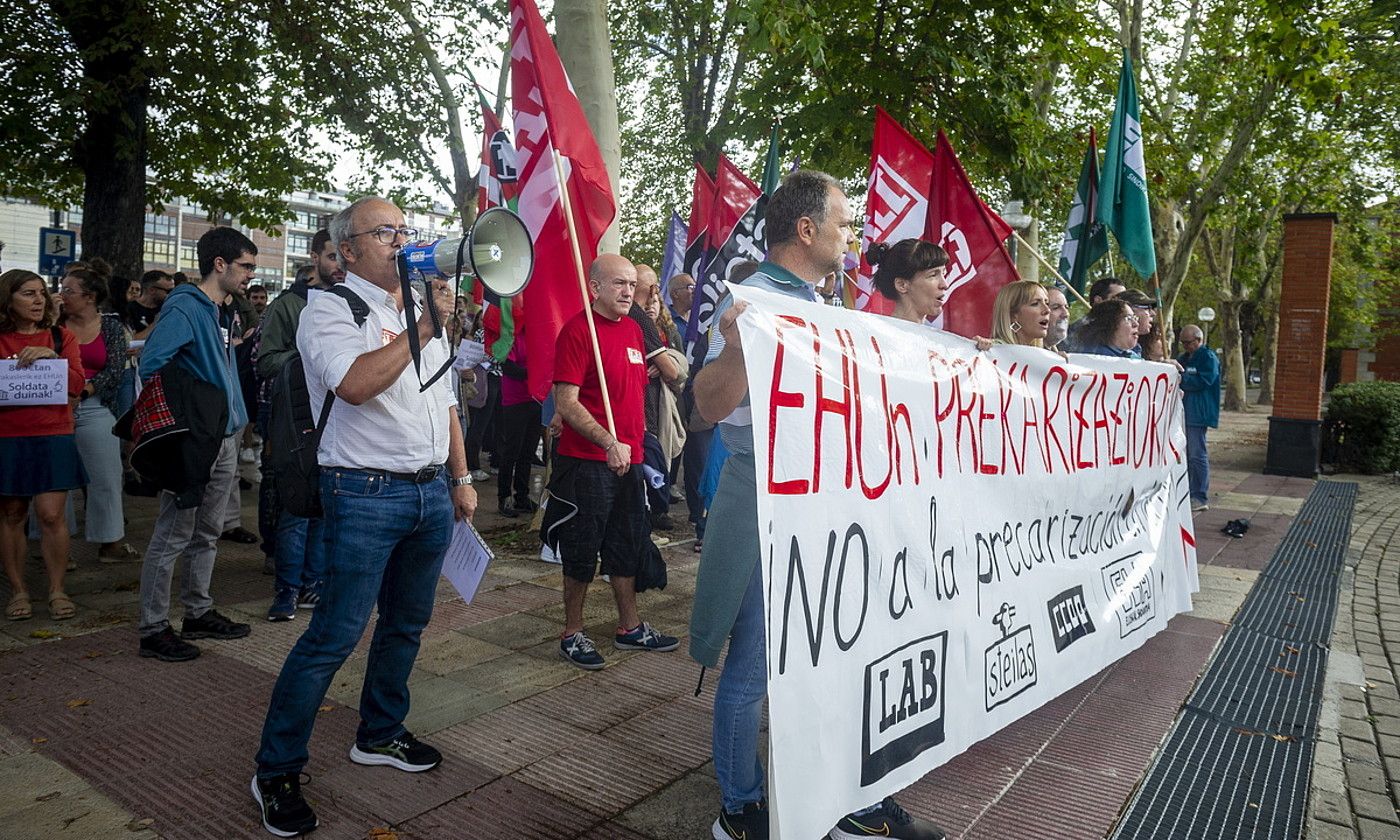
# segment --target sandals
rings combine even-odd
[[[14,594],[9,601],[5,610],[5,615],[8,620],[13,621],[27,620],[32,618],[32,610],[29,593],[25,592],[19,592]]]
[[[55,621],[61,621],[71,619],[76,615],[76,606],[66,593],[60,591],[51,594],[48,600],[48,606],[50,618]]]
[[[140,559],[142,555],[128,543],[123,542],[110,549],[99,549],[97,556],[99,563],[110,564],[130,562]]]

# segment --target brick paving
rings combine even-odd
[[[413,776],[347,762],[365,654],[363,642],[333,683],[312,740],[307,793],[322,819],[317,838],[573,837],[654,840],[706,837],[719,799],[708,748],[714,673],[694,697],[699,671],[684,654],[620,654],[603,645],[609,668],[586,674],[557,659],[555,638],[562,617],[559,571],[532,556],[525,526],[484,511],[478,523],[499,551],[475,604],[463,604],[445,581],[412,678],[413,710],[407,726],[443,750],[448,761],[434,773]],[[213,592],[221,610],[255,625],[248,640],[200,643],[206,654],[191,664],[166,664],[138,658],[134,628],[137,565],[98,566],[90,546],[74,542],[79,568],[68,585],[81,613],[72,623],[52,624],[39,603],[34,621],[0,626],[0,814],[4,838],[264,838],[246,789],[267,696],[282,660],[306,619],[275,625],[262,621],[270,588],[256,548],[222,543]],[[901,802],[964,838],[1097,838],[1110,833],[1230,620],[1313,483],[1261,475],[1266,427],[1263,415],[1230,415],[1212,439],[1213,498],[1196,525],[1203,586],[1194,613],[1178,617],[1147,645],[925,777],[900,795]],[[1393,657],[1400,657],[1400,544],[1392,541],[1400,515],[1400,487],[1364,479],[1353,541],[1356,592],[1347,589],[1334,647],[1353,650],[1354,683],[1333,679],[1335,712],[1318,751],[1318,787],[1310,817],[1317,837],[1400,837],[1393,803],[1400,790],[1400,707]],[[640,597],[643,615],[667,632],[685,634],[697,560],[683,533],[667,549],[671,586]],[[585,621],[595,639],[612,632],[612,601],[600,584],[591,593]],[[128,512],[134,538],[149,533],[153,504],[134,498]],[[1236,541],[1217,533],[1224,521],[1251,518],[1247,537]],[[244,492],[245,524],[254,522],[255,493]],[[42,589],[36,562],[30,569],[32,588]]]

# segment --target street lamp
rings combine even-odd
[[[1215,319],[1216,315],[1215,310],[1209,307],[1203,307],[1198,310],[1197,317],[1205,326],[1203,330],[1203,346],[1208,346],[1208,332],[1210,323]]]

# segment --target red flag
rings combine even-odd
[[[872,243],[888,241],[892,244],[905,239],[923,237],[927,224],[934,155],[887,113],[877,106],[869,174],[865,224],[861,241],[861,258],[853,296],[855,308],[887,315],[893,311],[894,303],[875,290],[872,284],[874,269],[863,257]]]
[[[755,183],[722,154],[717,167],[714,195],[707,226],[706,262],[702,276],[696,276],[697,284],[686,339],[689,344],[709,329],[715,307],[726,290],[725,284],[732,264],[749,259],[762,260],[763,252],[755,235],[756,211],[762,192]]]
[[[711,210],[715,189],[715,182],[700,164],[696,162],[692,195],[692,202],[688,225],[687,250],[706,233]]]
[[[1003,244],[1013,229],[983,202],[972,187],[945,134],[940,130],[937,137],[925,237],[940,244],[948,253],[950,261],[946,270],[949,291],[937,326],[966,337],[990,334],[993,301],[1001,287],[1020,278]]]
[[[535,241],[535,262],[532,280],[523,293],[526,343],[530,392],[535,399],[544,400],[553,382],[555,341],[564,322],[587,307],[580,293],[553,160],[555,150],[564,157],[563,166],[584,271],[596,256],[598,242],[614,218],[615,204],[601,152],[533,0],[510,0],[512,101],[519,175],[518,211]]]

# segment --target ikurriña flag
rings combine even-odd
[[[687,346],[696,347],[695,339],[709,329],[716,305],[726,291],[729,273],[735,264],[748,260],[761,261],[765,254],[758,229],[761,207],[762,193],[758,186],[722,154],[719,160],[715,182],[716,186],[708,226],[709,256],[702,275],[696,277],[697,283],[686,339]]]
[[[1098,199],[1099,169],[1094,129],[1090,128],[1089,145],[1084,158],[1072,206],[1067,221],[1061,248],[1058,269],[1059,273],[1081,295],[1085,295],[1088,270],[1107,253],[1108,246],[1105,228],[1096,218]]]
[[[1099,183],[1096,218],[1113,233],[1124,256],[1141,277],[1148,278],[1157,270],[1148,198],[1141,126],[1139,122],[1139,106],[1130,56],[1125,49],[1120,74],[1115,110],[1106,145],[1104,164]]]
[[[922,237],[926,229],[934,159],[934,155],[882,108],[877,106],[870,164],[864,226],[861,238],[861,258],[854,285],[847,302],[856,309],[884,314],[892,312],[895,305],[873,288],[874,269],[864,258],[871,245],[881,242],[895,243],[905,239]]]
[[[924,237],[941,245],[950,256],[945,272],[948,287],[943,312],[934,325],[966,337],[989,334],[993,303],[1002,286],[1020,278],[1004,244],[1013,229],[985,204],[976,193],[944,132],[940,130],[935,144],[932,185]]]
[[[560,197],[560,183],[553,160],[556,150],[563,158],[564,181],[568,190],[580,255],[585,272],[597,253],[598,242],[615,217],[616,208],[605,163],[584,113],[533,0],[510,0],[512,99],[519,181],[518,211],[534,239],[536,261],[531,281],[523,293],[529,388],[534,399],[545,400],[553,380],[556,338],[564,322],[587,307],[578,287],[578,276]]]

